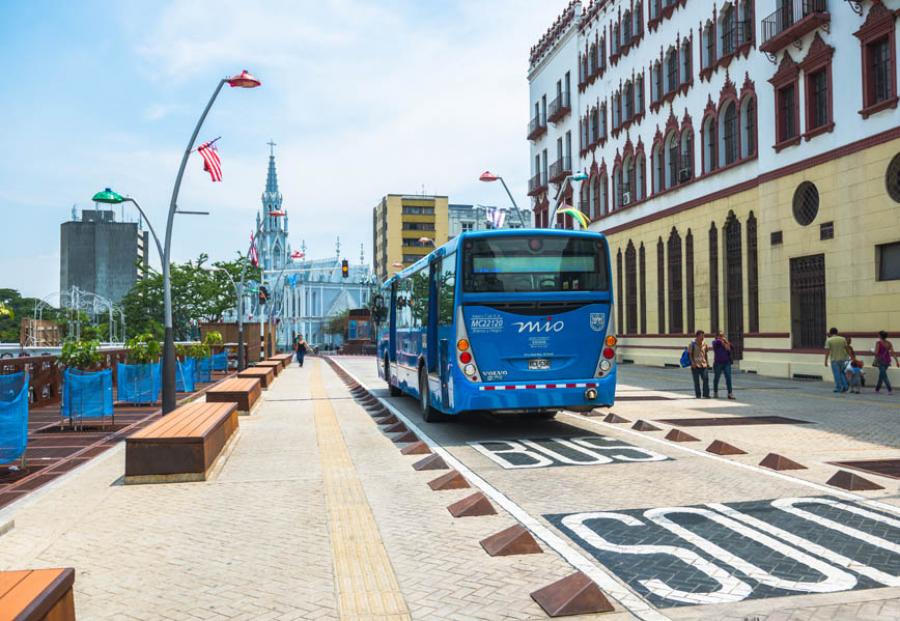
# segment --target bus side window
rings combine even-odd
[[[423,268],[410,277],[409,284],[411,288],[409,296],[409,304],[411,312],[411,327],[416,328],[422,327],[427,325],[428,319],[430,292],[428,267]]]
[[[453,322],[453,313],[456,273],[455,262],[456,256],[455,253],[445,257],[441,260],[440,269],[435,272],[438,280],[436,289],[438,293],[438,324],[441,326],[450,326]]]

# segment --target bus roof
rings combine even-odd
[[[532,236],[562,237],[564,236],[606,239],[604,234],[593,231],[579,231],[564,229],[533,229],[505,229],[474,231],[464,232],[427,254],[410,266],[397,273],[383,283],[382,287],[388,287],[396,280],[405,278],[429,264],[432,260],[446,255],[456,251],[460,242],[467,239],[474,239],[500,237],[512,237],[525,235]]]

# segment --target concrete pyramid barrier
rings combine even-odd
[[[413,464],[413,469],[417,471],[440,470],[448,469],[448,466],[442,457],[436,454],[432,454]]]
[[[777,471],[806,469],[806,467],[781,455],[773,453],[769,453],[758,465]]]
[[[867,479],[861,477],[853,473],[844,470],[840,470],[827,481],[828,485],[852,491],[857,491],[878,490],[885,488]]]
[[[699,439],[679,429],[672,429],[665,437],[665,439],[676,442],[688,442],[699,441]]]
[[[615,414],[611,412],[604,417],[603,422],[612,423],[627,423],[632,421],[626,419]]]
[[[531,592],[531,596],[550,617],[555,617],[610,612],[615,610],[605,595],[595,583],[582,572],[576,572],[537,591]]]
[[[661,429],[644,420],[639,420],[633,424],[631,428],[635,430],[642,431],[658,431]]]
[[[746,454],[746,452],[734,446],[719,440],[715,440],[707,447],[706,451],[718,455],[733,455]]]
[[[542,553],[542,550],[531,533],[519,523],[483,539],[479,543],[489,556],[507,556],[512,555]]]
[[[464,477],[457,470],[451,470],[451,471],[440,476],[428,483],[429,487],[434,491],[439,491],[455,489],[462,489],[469,488],[470,486]]]
[[[496,514],[496,510],[487,498],[482,492],[476,492],[452,504],[447,507],[448,511],[455,517],[468,517],[490,515]]]
[[[421,441],[417,441],[405,447],[401,450],[401,454],[408,455],[420,455],[432,453],[427,444]]]

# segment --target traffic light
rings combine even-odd
[[[266,303],[268,299],[268,289],[264,286],[260,286],[258,292],[258,300],[261,305]]]
[[[347,259],[343,259],[342,261],[341,270],[343,279],[344,278],[348,278],[349,276],[349,263]]]

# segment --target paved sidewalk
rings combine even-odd
[[[293,365],[278,378],[254,415],[240,419],[240,430],[210,482],[123,486],[124,446],[0,513],[0,526],[14,519],[16,527],[0,537],[0,569],[75,566],[76,607],[79,620],[175,619],[546,619],[528,594],[573,570],[554,553],[494,559],[482,552],[478,540],[514,523],[507,515],[453,519],[444,507],[474,490],[431,492],[425,483],[441,472],[415,472],[410,465],[421,457],[403,456],[353,400],[332,370],[313,357],[303,370]],[[604,619],[627,619],[630,615],[614,613]]]

